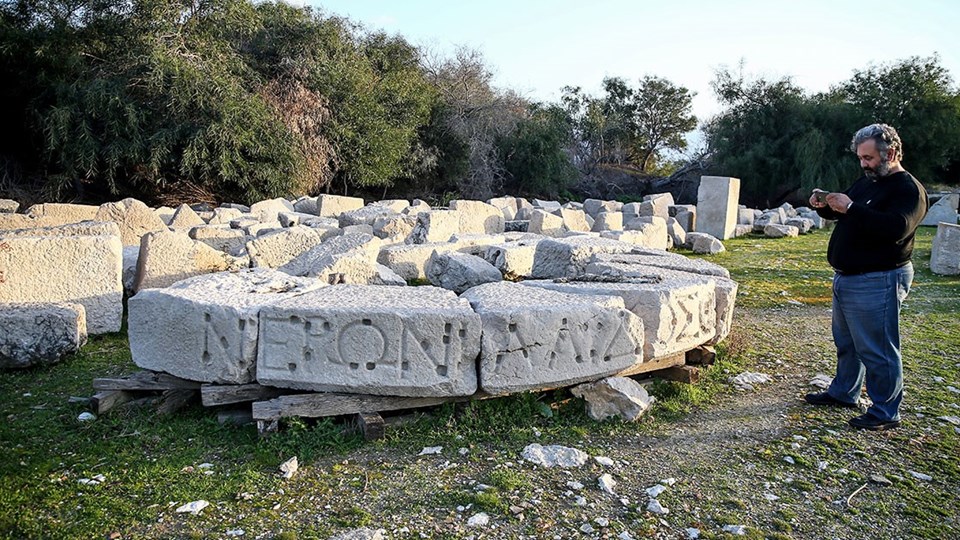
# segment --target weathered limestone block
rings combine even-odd
[[[427,264],[426,271],[427,277],[434,286],[440,287],[460,294],[470,288],[481,284],[502,281],[502,275],[498,269],[482,258],[469,254],[457,252],[434,252]]]
[[[62,237],[85,236],[115,236],[119,237],[120,230],[116,223],[113,222],[85,221],[83,222],[44,227],[8,230],[0,232],[0,237],[8,238],[15,237]]]
[[[686,246],[686,232],[675,217],[669,217],[666,222],[667,234],[670,240],[669,244],[676,246]]]
[[[387,208],[396,213],[401,213],[409,207],[410,207],[410,201],[403,199],[390,199],[386,200],[376,201],[370,203],[370,206],[378,206]]]
[[[620,213],[623,206],[622,202],[609,200],[607,201],[589,198],[583,201],[583,209],[585,213],[595,218],[596,218],[602,213]]]
[[[209,273],[241,269],[249,266],[249,260],[245,257],[235,257],[214,249],[202,242],[192,239],[184,233],[166,231],[145,234],[140,247],[136,279],[134,289],[138,291],[148,288],[157,288],[168,287],[176,282],[186,278]]]
[[[107,203],[100,206],[95,218],[98,221],[113,221],[118,224],[121,234],[121,241],[124,246],[139,245],[142,237],[146,234],[151,232],[168,231],[167,226],[147,205],[140,201],[132,198],[127,198],[117,202]]]
[[[459,212],[459,232],[465,234],[499,234],[504,232],[504,216],[502,211],[494,206],[480,201],[462,200],[451,200],[450,209]]]
[[[406,286],[407,284],[406,280],[394,271],[384,265],[377,263],[373,263],[374,275],[371,276],[367,284],[368,285],[401,286]]]
[[[627,309],[643,320],[644,334],[644,357],[648,360],[664,357],[689,350],[710,341],[716,336],[718,318],[717,313],[716,278],[646,266],[643,277],[615,277],[621,282],[583,281],[572,280],[567,282],[541,281],[535,280],[521,282],[525,285],[539,287],[571,294],[614,296],[622,298]]]
[[[665,194],[657,194],[645,196],[644,201],[640,204],[639,213],[640,216],[654,216],[659,217],[665,220],[670,216],[669,211],[669,207],[675,204],[671,193]]]
[[[137,274],[140,249],[138,246],[124,246],[122,253],[122,281],[124,293],[131,297],[136,292],[135,288],[137,281]]]
[[[529,220],[508,220],[504,222],[505,226],[505,232],[528,232],[529,228]]]
[[[391,216],[396,214],[390,207],[370,205],[361,208],[343,212],[339,216],[339,227],[344,228],[356,225],[368,225],[372,227],[373,223],[378,219],[387,216]]]
[[[686,232],[694,232],[696,229],[696,208],[692,205],[676,205],[671,208],[671,212],[675,207],[678,211],[670,217],[675,218],[684,230]],[[690,207],[690,210],[687,210],[682,207]]]
[[[379,263],[391,269],[405,280],[426,280],[426,265],[434,251],[442,252],[456,250],[456,245],[443,242],[415,244],[402,244],[383,246],[377,258]]]
[[[537,247],[541,239],[527,239],[518,241],[488,246],[484,258],[498,270],[508,279],[517,279],[530,276],[532,273]]]
[[[932,242],[932,248],[930,266],[932,272],[943,275],[955,275],[960,274],[960,225],[941,222],[938,226],[936,234]]]
[[[769,224],[762,229],[765,236],[772,238],[795,237],[799,235],[799,230],[797,227],[789,225]]]
[[[719,240],[724,240],[731,237],[738,217],[738,204],[741,181],[737,178],[712,176],[702,176],[698,190],[697,215],[696,231],[709,234]]]
[[[754,232],[754,229],[752,225],[741,224],[737,224],[734,230],[733,237],[738,237],[748,235]]]
[[[115,230],[112,225],[96,224],[79,224],[63,226],[63,236],[56,236],[54,230],[40,230],[44,236],[30,236],[0,234],[0,302],[15,303],[47,302],[54,303],[65,302],[81,304],[85,311],[87,331],[92,335],[118,331],[121,325],[123,288],[122,281],[122,245],[118,235],[73,235],[70,231],[75,227],[81,231],[86,227],[104,227]]]
[[[699,254],[715,254],[725,251],[725,247],[720,240],[706,233],[700,232],[687,233],[687,242],[690,246],[693,252]]]
[[[405,396],[450,396],[471,395],[477,391],[476,359],[480,349],[481,320],[466,302],[449,291],[432,287],[387,287],[342,285],[320,289],[263,308],[260,315],[260,343],[256,377],[261,384],[307,390]]]
[[[514,219],[519,209],[516,197],[511,197],[506,196],[502,197],[492,198],[485,201],[489,204],[501,210],[504,216],[505,220],[509,220]]]
[[[942,222],[954,225],[958,223],[958,204],[960,204],[960,193],[949,193],[944,195],[931,206],[921,223],[922,226],[937,226]]]
[[[729,278],[730,274],[726,268],[703,259],[686,257],[682,255],[661,250],[635,250],[627,254],[609,254],[601,253],[594,256],[586,271],[590,274],[605,274],[604,270],[594,265],[598,264],[615,264],[632,265],[640,268],[638,273],[627,273],[621,274],[627,277],[636,277],[644,275],[644,266],[649,266],[691,273]]]
[[[16,213],[20,206],[20,203],[14,200],[10,199],[0,199],[0,213],[5,214],[12,214]]]
[[[483,326],[480,360],[480,386],[486,393],[499,394],[565,386],[614,374],[643,361],[643,322],[623,307],[623,300],[617,297],[567,294],[508,282],[499,282],[474,287],[463,294],[480,316]]]
[[[778,208],[771,210],[767,210],[762,213],[760,217],[754,220],[753,229],[758,232],[762,232],[767,225],[781,225],[785,223],[788,218],[782,208]]]
[[[422,212],[429,212],[431,209],[430,205],[424,201],[418,199],[414,199],[409,207],[402,211],[403,214],[415,216]]]
[[[557,237],[563,234],[564,230],[564,223],[562,218],[542,209],[535,209],[530,214],[529,223],[528,228],[529,232],[539,234],[550,237]]]
[[[260,319],[259,314],[263,307],[323,286],[322,282],[309,278],[298,278],[273,270],[262,268],[202,275],[181,281],[168,288],[143,290],[128,300],[128,335],[133,360],[140,368],[166,372],[181,378],[209,383],[242,384],[255,381]]]
[[[822,229],[825,224],[825,220],[818,214],[813,210],[808,208],[802,207],[798,209],[798,215],[803,218],[811,221],[813,229]]]
[[[360,234],[365,234],[373,236],[374,231],[372,225],[364,224],[358,224],[356,225],[350,225],[346,226],[341,229],[343,235]]]
[[[563,221],[563,227],[566,231],[589,232],[591,229],[591,225],[587,220],[586,214],[582,210],[576,209],[561,209],[560,216]]]
[[[380,239],[368,234],[347,234],[342,236],[337,236],[310,249],[278,268],[282,271],[297,276],[317,277],[322,281],[332,284],[367,284],[378,275],[377,260],[382,244]]]
[[[228,207],[220,207],[213,210],[213,215],[208,222],[208,225],[230,225],[235,220],[240,218],[245,214],[240,209]]]
[[[295,212],[313,215],[313,216],[317,216],[318,210],[317,201],[317,197],[313,197],[303,196],[292,202]]]
[[[44,218],[45,226],[53,226],[92,220],[105,221],[97,218],[100,207],[89,205],[62,203],[43,203],[34,205],[28,208],[25,214],[34,218]]]
[[[230,255],[239,256],[243,254],[246,250],[246,243],[253,238],[243,230],[230,228],[226,225],[207,225],[191,228],[188,234],[190,238],[202,242],[212,248]]]
[[[538,278],[569,278],[578,276],[583,274],[587,265],[596,253],[628,253],[633,249],[632,245],[609,239],[585,237],[571,237],[559,239],[546,239],[537,244],[534,263],[531,273],[531,277]]]
[[[250,213],[254,216],[261,222],[278,222],[280,212],[296,212],[292,203],[284,198],[276,198],[256,202],[250,206]]]
[[[87,341],[84,309],[82,305],[70,303],[9,303],[0,305],[0,369],[18,369],[58,363],[64,356],[77,352]]]
[[[556,201],[551,201],[536,199],[531,200],[532,207],[536,209],[541,209],[553,213],[558,212],[562,207],[560,203]]]
[[[667,249],[670,245],[670,240],[666,223],[666,219],[659,216],[639,216],[628,220],[624,224],[624,232],[633,231],[640,234],[623,235],[623,241],[628,242],[645,247],[655,249]],[[605,234],[606,237],[615,238],[615,236]]]
[[[320,218],[316,215],[298,212],[278,212],[278,221],[282,227],[291,227],[305,223],[308,220],[324,219],[325,220],[329,218]]]
[[[706,345],[713,345],[718,343],[728,336],[732,328],[736,297],[738,290],[738,284],[731,279],[717,278],[715,280],[717,285],[716,294],[717,301],[716,310],[717,315],[716,336]]]
[[[806,234],[810,232],[813,228],[813,221],[803,217],[792,217],[786,221],[785,225],[790,226],[796,227],[800,234]]]
[[[373,224],[373,234],[388,243],[402,243],[410,236],[416,224],[417,219],[415,215],[398,214],[377,218]]]
[[[785,202],[777,208],[783,211],[783,214],[787,219],[792,218],[797,216],[797,211],[789,202]]]
[[[458,233],[451,237],[450,242],[456,245],[456,250],[462,253],[483,257],[489,246],[504,243],[508,241],[504,234],[462,234]]]
[[[187,204],[181,204],[174,212],[169,222],[167,222],[168,227],[178,229],[187,229],[206,224],[202,218]]]
[[[452,210],[432,210],[417,214],[417,221],[407,241],[412,244],[422,244],[438,242],[447,242],[455,234],[460,233],[460,212]]]
[[[527,206],[529,207],[520,208],[515,215],[514,218],[515,221],[530,221],[531,217],[536,209],[531,206]]]
[[[602,421],[608,418],[616,416],[628,421],[634,421],[643,415],[656,399],[649,395],[642,385],[628,377],[611,377],[592,383],[586,383],[575,387],[570,390],[573,395],[586,401],[588,415],[596,421]]]
[[[317,215],[324,217],[339,217],[342,213],[353,210],[359,209],[364,207],[364,200],[360,198],[324,194],[317,197]]]
[[[621,208],[621,212],[624,216],[624,221],[627,221],[632,218],[638,217],[640,214],[640,209],[641,203],[637,202],[623,204]]]
[[[252,267],[278,268],[288,263],[307,251],[321,244],[330,235],[326,230],[300,226],[296,226],[268,233],[246,242],[246,251],[249,256]]]
[[[618,211],[616,212],[600,212],[596,217],[591,229],[592,232],[615,231],[623,230],[623,214]]]
[[[745,225],[753,225],[755,220],[754,215],[754,210],[749,208],[741,207],[738,210],[738,219],[737,223]]]
[[[220,205],[220,208],[229,209],[235,209],[243,213],[250,213],[250,207],[244,204],[225,202]]]

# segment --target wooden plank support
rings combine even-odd
[[[385,425],[384,420],[377,412],[361,412],[354,415],[354,422],[362,434],[365,441],[371,441],[383,438],[385,433]]]
[[[686,363],[693,365],[710,365],[714,364],[716,357],[716,352],[715,347],[704,345],[686,352]]]
[[[370,411],[386,411],[410,409],[433,406],[446,403],[489,398],[489,394],[479,392],[471,396],[435,397],[404,397],[338,393],[318,393],[285,395],[270,400],[254,402],[252,406],[253,417],[257,420],[273,420],[285,417],[308,417],[312,418],[353,414]]]
[[[670,355],[663,357],[657,358],[634,365],[618,373],[617,376],[629,376],[656,371],[685,364],[686,358],[685,353],[680,353]]]
[[[134,395],[128,392],[117,390],[112,390],[108,391],[103,391],[99,392],[90,398],[89,402],[93,412],[99,415],[107,412],[118,405],[128,402],[134,399]]]
[[[98,391],[105,390],[140,390],[159,391],[183,389],[191,389],[198,390],[201,386],[200,382],[185,380],[162,372],[140,371],[126,377],[116,378],[97,378],[93,380],[93,388]]]
[[[171,414],[181,409],[190,403],[197,395],[197,390],[193,389],[172,389],[164,391],[161,395],[157,408],[157,414],[162,415]]]
[[[682,366],[675,366],[649,373],[653,376],[663,379],[690,384],[695,384],[699,383],[700,371],[698,367],[684,365]]]
[[[250,424],[254,422],[251,411],[248,406],[248,408],[226,410],[218,411],[217,416],[218,424],[223,425],[227,424],[234,425],[243,425]]]
[[[256,383],[236,385],[225,385],[203,384],[200,388],[202,405],[207,406],[214,406],[268,400],[279,396],[291,393],[290,390],[264,386]]]

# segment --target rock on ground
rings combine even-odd
[[[29,303],[27,304],[0,304],[0,369],[17,369],[58,363],[64,356],[77,352],[87,340],[84,308],[81,304],[59,303]]]
[[[638,382],[626,377],[610,377],[597,382],[584,384],[572,388],[572,394],[585,400],[587,412],[594,420],[601,421],[611,417],[616,416],[628,421],[635,421],[647,411],[654,400]]]

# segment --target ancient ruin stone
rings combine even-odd
[[[0,214],[12,214],[16,213],[19,208],[20,204],[16,201],[11,199],[4,199],[0,198]]]
[[[185,379],[211,383],[242,384],[254,381],[259,336],[260,312],[262,307],[323,286],[317,279],[293,277],[271,269],[248,269],[239,271],[203,275],[181,281],[168,288],[143,290],[128,300],[128,335],[133,360],[140,368],[166,372]]]
[[[206,224],[202,218],[187,204],[181,204],[175,211],[167,224],[170,228],[188,229],[200,225],[204,225]]]
[[[938,226],[941,222],[954,225],[958,223],[958,204],[960,204],[960,193],[946,193],[930,206],[921,224],[923,226]]]
[[[404,243],[412,232],[417,220],[416,216],[401,214],[385,216],[376,219],[373,224],[373,234],[382,239],[387,243]]]
[[[568,294],[507,282],[499,282],[474,287],[463,294],[480,316],[483,326],[480,362],[480,386],[484,391],[495,394],[560,387],[617,373],[643,360],[643,325],[640,319],[625,309],[621,298]]]
[[[359,225],[366,225],[372,227],[376,220],[387,216],[391,216],[397,214],[391,208],[383,206],[370,205],[361,208],[344,212],[339,215],[339,227],[342,228]]]
[[[344,283],[357,284],[368,284],[379,272],[376,266],[377,260],[382,244],[381,240],[368,234],[346,234],[331,239],[308,250],[282,266],[279,269],[292,275],[316,277],[327,283],[334,284]]]
[[[249,256],[252,267],[278,268],[290,262],[307,251],[319,245],[326,239],[332,236],[329,230],[300,226],[296,226],[268,233],[246,242],[246,251]]]
[[[246,243],[254,238],[241,229],[233,229],[226,225],[206,225],[192,228],[188,234],[190,238],[202,242],[214,249],[235,256],[239,256],[246,252]]]
[[[501,210],[494,206],[480,201],[460,200],[451,200],[450,209],[459,212],[459,229],[456,233],[465,234],[498,234],[504,232],[504,216]]]
[[[591,199],[587,198],[583,203],[583,210],[589,215],[596,218],[602,213],[620,213],[624,204],[618,201]]]
[[[563,219],[542,209],[534,209],[530,215],[528,230],[529,232],[551,237],[561,236],[564,231],[564,226]]]
[[[960,225],[941,222],[938,226],[937,231],[932,243],[930,266],[932,272],[943,275],[955,275],[960,274]]]
[[[384,246],[377,257],[377,261],[390,269],[406,280],[426,280],[426,265],[434,251],[443,252],[456,250],[456,246],[451,243],[437,243],[415,244],[401,244]]]
[[[591,229],[592,232],[615,231],[623,230],[623,214],[620,212],[601,212],[596,217]]]
[[[693,252],[699,254],[715,254],[725,251],[724,245],[716,238],[709,234],[700,232],[687,233],[686,239],[688,244]]]
[[[602,421],[611,417],[619,417],[627,421],[634,421],[641,417],[649,408],[655,400],[647,392],[644,387],[632,379],[625,377],[611,377],[596,382],[579,385],[571,389],[571,393],[575,396],[585,400],[588,415],[595,420]]]
[[[502,275],[498,269],[482,258],[469,254],[457,252],[434,252],[427,264],[426,271],[428,278],[433,285],[449,290],[459,294],[474,286],[486,283],[501,281]]]
[[[168,230],[166,225],[147,205],[140,201],[132,198],[127,198],[117,202],[106,203],[100,206],[95,218],[98,221],[112,221],[118,224],[120,231],[120,238],[123,246],[140,245],[142,236],[148,233]]]
[[[447,242],[452,236],[460,231],[460,213],[452,210],[431,210],[417,214],[417,221],[406,243],[419,244],[441,242]]]
[[[280,387],[319,391],[340,391],[384,395],[413,396],[453,396],[474,394],[477,388],[476,358],[480,347],[480,320],[467,303],[449,291],[432,287],[388,287],[339,285],[325,288],[279,302],[261,310],[260,345],[256,376],[260,383]]]
[[[0,369],[18,369],[41,365],[49,365],[59,362],[64,356],[77,352],[87,340],[84,309],[82,305],[69,303],[0,303]]]
[[[65,203],[44,203],[34,205],[28,208],[25,214],[32,218],[42,218],[47,227],[92,220],[104,221],[106,220],[98,220],[97,217],[100,207],[89,205]]]
[[[516,279],[532,276],[537,246],[543,238],[533,238],[488,246],[484,258],[498,270],[508,279]]]
[[[797,227],[789,225],[769,224],[763,227],[763,231],[764,235],[771,238],[795,237],[799,235],[799,230]]]
[[[559,239],[546,239],[537,244],[534,263],[531,273],[531,277],[538,278],[552,278],[575,277],[583,273],[592,256],[598,253],[628,253],[634,248],[630,244],[602,238],[582,237],[572,237]]]
[[[563,222],[563,226],[564,230],[569,231],[589,232],[591,229],[591,225],[587,220],[586,215],[582,210],[576,209],[561,209],[560,216]]]
[[[138,259],[137,275],[134,290],[138,291],[143,289],[167,287],[183,279],[203,274],[239,269],[249,267],[249,260],[245,257],[234,257],[212,248],[201,242],[192,239],[184,233],[166,231],[146,234],[143,238]]]
[[[364,207],[364,200],[360,198],[324,194],[317,197],[316,206],[317,204],[317,215],[324,217],[339,217],[342,213]]]
[[[643,266],[651,266],[698,274],[718,276],[726,278],[730,277],[729,271],[724,267],[703,259],[685,257],[681,255],[663,250],[643,249],[636,249],[626,254],[617,254],[597,253],[592,259],[591,264],[587,267],[586,272],[593,274],[604,272],[593,264],[616,263],[627,265],[637,265],[639,274],[621,273],[625,277],[643,276]]]
[[[208,220],[208,225],[230,225],[232,221],[238,219],[245,214],[240,210],[235,208],[227,208],[221,207],[213,210],[213,216]]]
[[[283,198],[276,198],[267,200],[259,201],[251,205],[249,213],[255,217],[261,222],[279,222],[279,214],[285,212],[295,212],[295,208],[291,202]]]
[[[738,178],[712,176],[702,176],[698,190],[696,231],[708,234],[719,240],[724,240],[731,237],[739,215],[738,206],[740,187],[740,182]]]

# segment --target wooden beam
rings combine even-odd
[[[686,352],[686,364],[703,365],[711,365],[715,363],[716,353],[715,347],[704,345]]]
[[[92,410],[99,415],[107,412],[116,406],[130,401],[134,399],[133,394],[124,391],[116,390],[110,391],[101,391],[94,395],[89,401]]]
[[[365,441],[371,441],[383,438],[385,433],[385,425],[384,420],[377,412],[369,413],[360,412],[354,416],[354,420],[358,428],[362,434]]]
[[[161,395],[157,408],[157,414],[162,415],[170,414],[181,409],[191,402],[197,395],[197,391],[193,389],[172,389],[164,391]]]
[[[675,354],[653,359],[642,363],[633,365],[618,373],[616,376],[630,376],[659,370],[681,365],[685,364],[685,353],[680,352]]]
[[[257,420],[272,420],[285,417],[320,417],[344,415],[372,411],[380,412],[385,411],[411,409],[438,405],[445,403],[466,401],[490,397],[485,393],[479,392],[471,396],[437,397],[405,397],[336,393],[316,393],[287,395],[264,401],[259,401],[252,404],[253,417]]]
[[[265,400],[292,393],[288,390],[265,386],[255,383],[236,385],[225,385],[203,384],[201,388],[201,401],[204,406],[215,406]]]
[[[147,390],[158,391],[184,389],[200,389],[202,383],[183,379],[161,372],[141,371],[125,377],[117,378],[97,378],[93,380],[93,388],[98,391],[103,390]]]
[[[695,384],[699,382],[700,372],[699,368],[692,366],[675,366],[650,373],[652,376],[668,380],[691,384]]]

